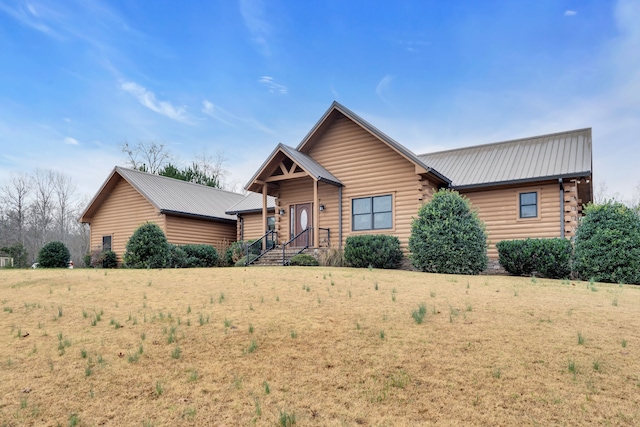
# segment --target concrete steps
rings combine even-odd
[[[281,247],[277,247],[272,250],[268,252],[255,262],[250,265],[271,266],[283,266],[283,253]],[[295,248],[289,249],[288,247],[285,251],[285,256],[287,260],[291,260],[289,259],[299,252],[299,248]],[[310,250],[310,248],[306,248],[302,253],[308,253]]]

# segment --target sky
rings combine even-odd
[[[200,154],[226,156],[226,184],[239,192],[279,142],[296,146],[335,100],[417,154],[588,127],[593,128],[593,183],[624,199],[632,199],[640,182],[640,0],[450,0],[410,0],[394,2],[373,0],[338,0],[306,1],[288,0],[131,1],[71,0],[60,2],[36,0],[0,0],[0,184],[14,171],[31,172],[38,168],[53,169],[71,176],[81,194],[94,196],[115,165],[126,165],[120,146],[125,141],[163,143],[184,165]]]

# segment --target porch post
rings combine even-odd
[[[267,233],[267,197],[268,185],[266,182],[263,184],[262,195],[262,211],[263,233]],[[264,239],[262,243],[262,249],[265,250],[267,249],[266,244],[266,239]]]
[[[313,234],[314,248],[319,248],[319,216],[320,210],[319,210],[318,187],[318,180],[314,180],[314,203],[313,207],[314,213],[314,227]]]

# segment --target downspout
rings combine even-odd
[[[341,250],[342,248],[342,186],[338,186],[338,224],[339,228],[338,233],[338,239],[339,245],[338,249]]]
[[[564,218],[565,214],[564,209],[564,191],[563,180],[564,179],[560,178],[558,179],[560,194],[560,234],[561,238],[565,238]]]
[[[243,216],[239,214],[238,213],[238,217],[240,225],[240,240],[243,241],[244,239],[244,223]]]

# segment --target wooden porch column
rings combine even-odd
[[[319,226],[319,216],[320,210],[319,210],[318,187],[318,180],[314,180],[314,202],[313,206],[314,214],[313,213],[314,219],[314,228],[313,232],[314,242],[314,248],[319,248],[319,233],[320,235]]]
[[[263,232],[266,233],[267,231],[268,224],[267,215],[267,197],[268,185],[266,182],[263,184],[262,195],[262,212]],[[264,239],[262,243],[262,249],[265,250],[267,249],[266,244],[266,239]]]

